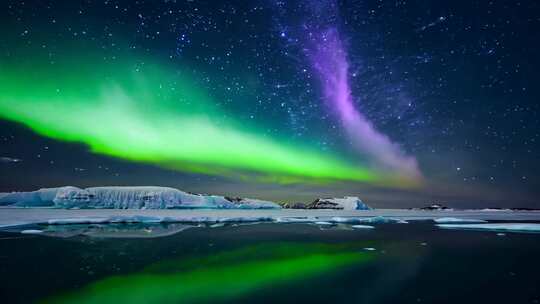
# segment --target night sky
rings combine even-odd
[[[148,185],[170,186],[193,192],[253,197],[288,202],[310,201],[317,197],[356,195],[374,207],[419,207],[435,201],[454,207],[540,207],[540,77],[540,1],[171,1],[3,1],[0,6],[0,191],[31,190],[51,186]]]

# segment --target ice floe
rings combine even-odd
[[[401,223],[399,224],[407,223],[407,221],[401,219],[385,217],[381,216],[377,216],[375,217],[332,217],[330,221],[332,221],[338,223],[347,223],[351,224],[360,223],[382,224],[385,223]]]
[[[461,218],[447,217],[442,217],[444,218],[438,218],[433,220],[437,223],[443,224],[444,223],[485,223],[488,221],[476,219]]]
[[[331,222],[325,221],[318,221],[314,222],[314,224],[326,226],[334,225],[336,224]]]
[[[531,232],[540,233],[540,224],[532,223],[484,223],[480,224],[438,224],[437,226],[441,228],[448,229],[478,230],[496,231],[513,232]]]
[[[355,229],[372,229],[376,228],[374,226],[366,225],[352,225],[351,227]]]
[[[22,229],[21,234],[40,234],[44,232],[42,230],[32,229],[26,229],[28,230],[23,230]]]
[[[275,222],[280,223],[310,223],[314,222],[321,221],[320,219],[312,217],[297,217],[289,216],[286,216],[282,217],[278,217],[274,219]]]

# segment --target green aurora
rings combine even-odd
[[[204,256],[178,260],[171,260],[159,262],[138,273],[109,277],[95,282],[79,290],[47,300],[43,303],[71,303],[102,304],[123,302],[132,303],[212,303],[236,299],[261,289],[270,287],[275,288],[282,284],[290,284],[357,264],[365,264],[373,259],[375,255],[365,252],[358,252],[359,244],[289,243],[285,242],[260,244]]]
[[[286,183],[291,182],[308,182],[323,183],[339,181],[354,181],[380,183],[382,178],[379,174],[356,163],[344,159],[333,153],[316,151],[298,143],[292,144],[283,139],[270,137],[251,125],[229,119],[227,113],[217,107],[210,97],[196,85],[192,77],[179,73],[174,73],[159,65],[141,64],[137,65],[132,62],[119,62],[107,65],[94,65],[77,60],[67,61],[62,64],[41,66],[34,63],[21,63],[0,66],[0,118],[24,124],[39,134],[63,141],[88,144],[92,152],[138,162],[153,164],[175,170],[244,179],[256,177],[259,181]]]

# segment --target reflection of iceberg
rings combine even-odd
[[[247,217],[207,217],[203,216],[199,217],[198,216],[176,217],[143,216],[142,216],[112,216],[108,217],[86,217],[64,218],[47,220],[45,223],[51,225],[63,225],[84,224],[131,223],[143,223],[147,224],[156,223],[204,223],[250,223],[271,221],[272,218],[263,216]]]
[[[219,252],[204,256],[187,257],[177,260],[165,260],[149,266],[144,271],[127,275],[118,275],[97,281],[80,290],[50,299],[45,303],[202,303],[233,301],[263,288],[273,288],[278,284],[301,282],[305,279],[338,270],[351,265],[366,263],[375,257],[372,253],[359,251],[360,246],[349,244],[293,243],[267,243],[260,245],[250,246],[230,251]]]
[[[446,229],[452,229],[475,230],[499,231],[512,232],[529,232],[540,233],[540,224],[530,223],[488,223],[484,224],[440,224],[436,226]]]
[[[151,238],[169,236],[180,232],[190,228],[197,227],[192,225],[178,224],[104,224],[93,224],[91,225],[51,225],[42,230],[43,231],[42,235],[56,237],[63,237],[86,236],[98,238]]]
[[[156,209],[179,208],[215,208],[238,209],[263,209],[280,208],[280,206],[272,202],[254,199],[232,198],[221,196],[192,194],[168,187],[95,187],[83,189],[75,187],[68,186],[57,188],[47,188],[29,192],[0,193],[0,205],[31,206],[52,206],[62,208],[103,208],[126,209]]]

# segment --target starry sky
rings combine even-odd
[[[540,110],[538,78],[540,45],[540,3],[533,1],[308,1],[304,0],[286,1],[133,1],[8,1],[0,3],[0,191],[30,190],[50,186],[147,185],[170,186],[192,192],[254,197],[285,202],[310,201],[317,197],[356,195],[375,207],[407,208],[437,202],[458,208],[505,207],[540,207]]]

